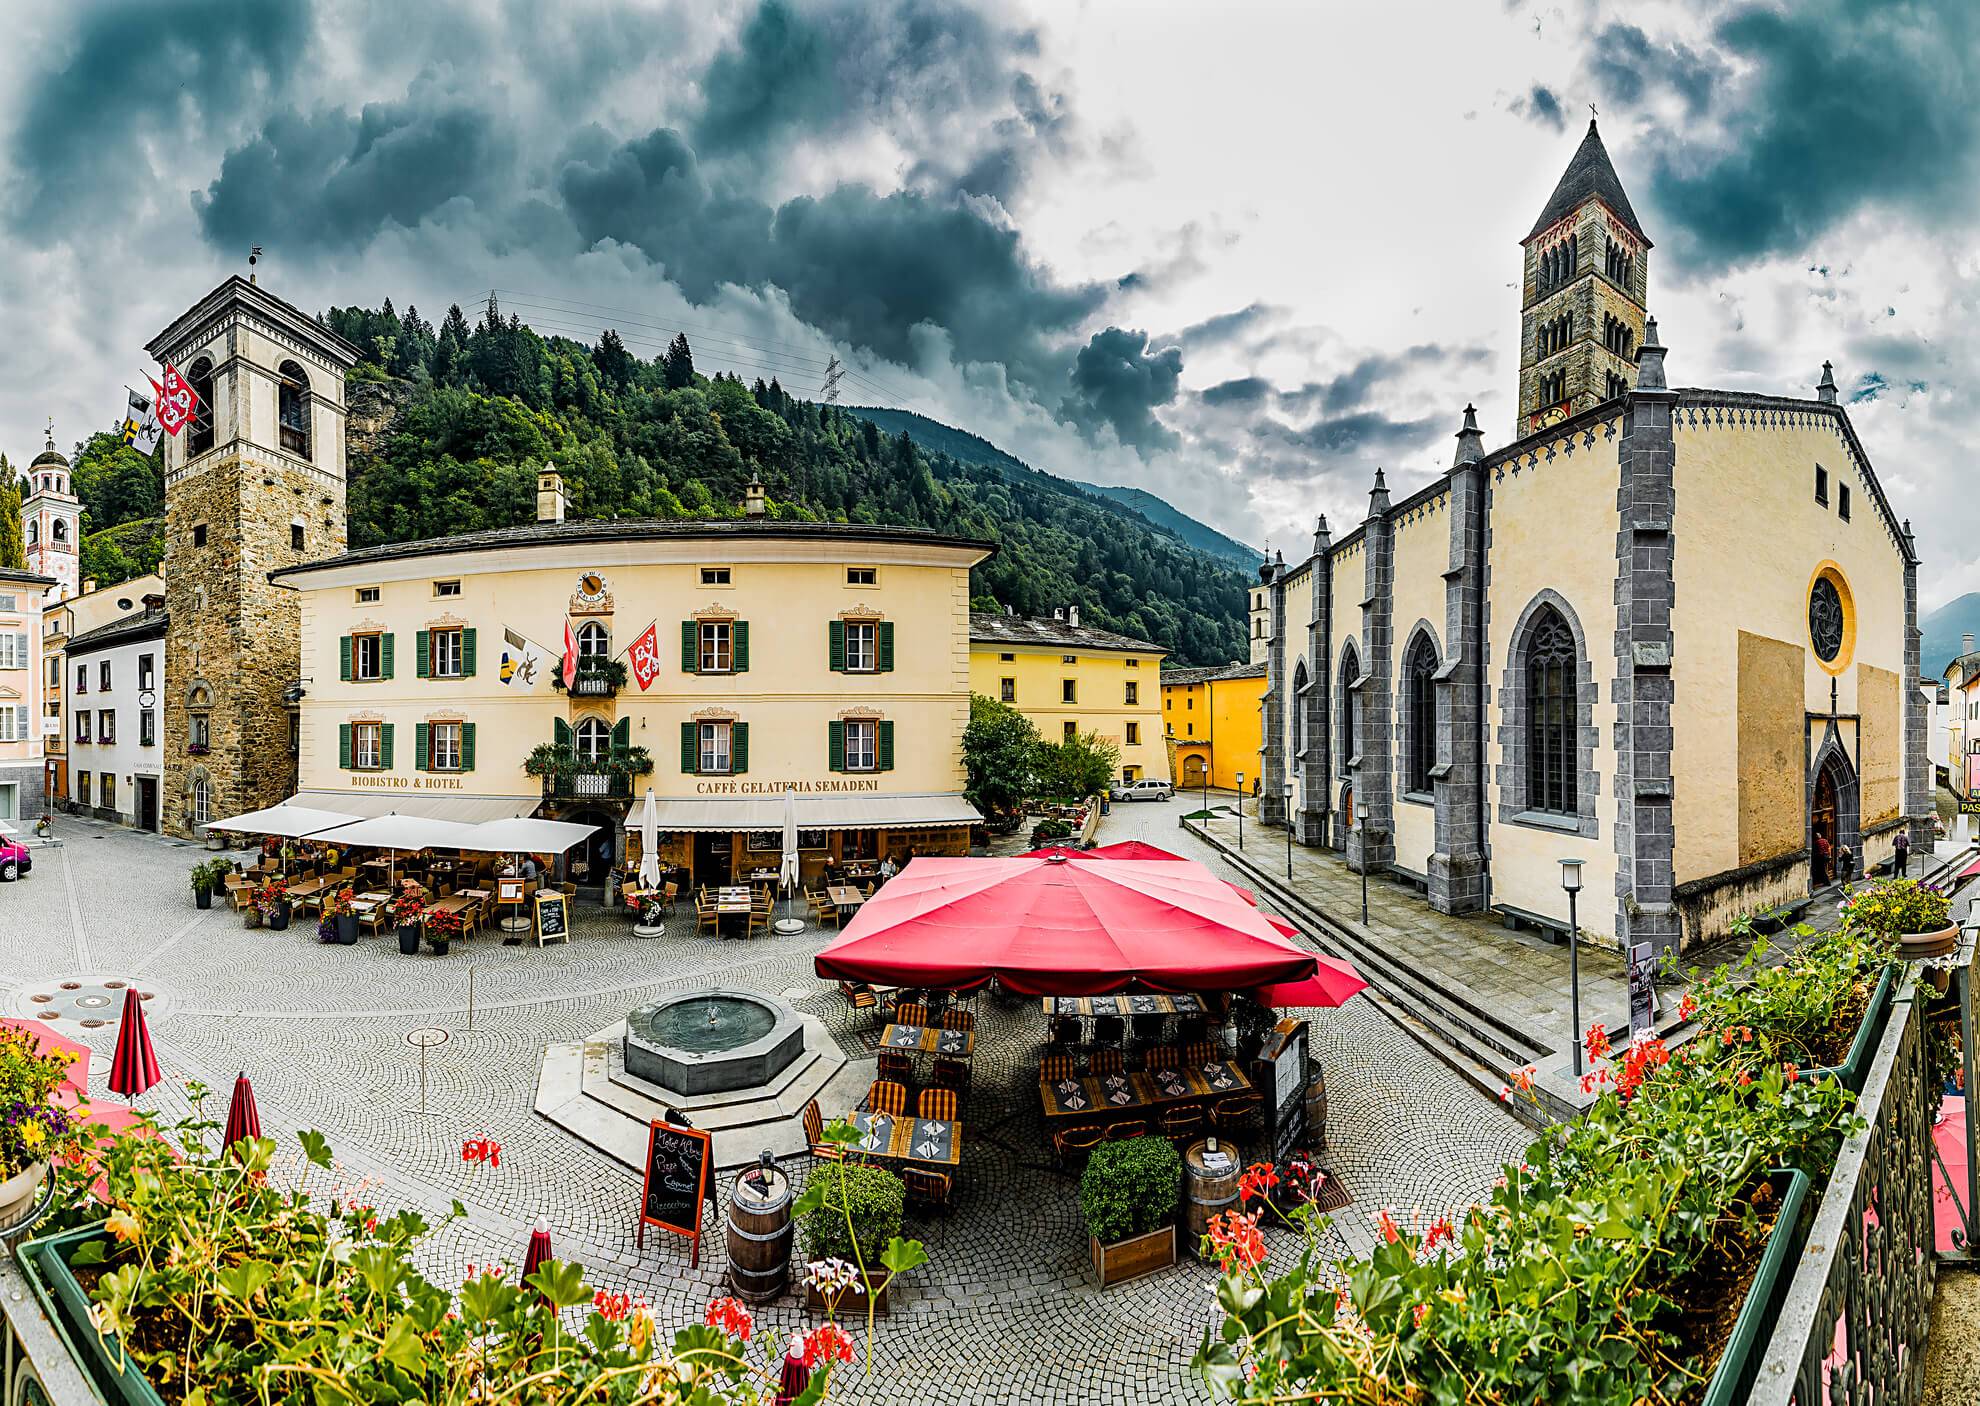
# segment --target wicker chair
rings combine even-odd
[[[957,1099],[954,1089],[928,1088],[921,1091],[917,1116],[923,1119],[953,1121],[957,1118]]]

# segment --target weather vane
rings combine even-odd
[[[1591,102],[1588,105],[1591,112],[1591,117],[1595,117],[1599,116],[1598,110],[1595,104]]]

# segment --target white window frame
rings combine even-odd
[[[459,597],[462,593],[462,583],[458,578],[449,580],[437,580],[433,582],[433,596],[437,598],[446,598]]]
[[[382,747],[383,725],[377,722],[361,722],[352,724],[351,761],[353,770],[378,770],[382,768]]]
[[[24,632],[5,631],[0,633],[0,669],[26,669],[28,665],[28,635]]]
[[[602,662],[611,659],[611,638],[609,628],[597,621],[587,621],[575,634],[578,656],[581,660],[596,659]]]
[[[383,679],[383,636],[378,632],[352,635],[351,672],[353,681],[379,681]],[[367,654],[370,667],[367,671]]]
[[[115,744],[115,731],[116,713],[114,709],[99,710],[98,721],[98,742],[105,744]]]
[[[150,654],[138,655],[137,678],[140,691],[155,688],[155,656]]]
[[[192,792],[192,821],[197,826],[203,826],[210,823],[212,814],[210,785],[203,777],[194,781]]]
[[[847,571],[847,585],[851,587],[873,587],[878,585],[878,567],[868,566],[848,566]]]
[[[453,679],[462,677],[464,662],[464,631],[459,628],[433,629],[429,634],[430,664],[430,677]]]
[[[430,722],[428,729],[428,769],[434,771],[459,771],[462,767],[462,754],[463,724],[457,721]]]
[[[733,723],[726,721],[705,721],[698,724],[697,743],[697,774],[710,775],[722,775],[733,774]]]
[[[732,621],[698,621],[697,640],[698,674],[725,674],[733,672],[734,654],[734,634]]]
[[[847,621],[844,626],[845,652],[845,671],[851,673],[870,673],[878,671],[878,624],[870,621]]]
[[[704,566],[699,569],[701,585],[705,587],[728,587],[733,585],[733,568],[728,566]]]
[[[356,604],[372,604],[379,603],[381,598],[381,588],[376,586],[355,587],[354,598]]]
[[[589,764],[603,763],[609,759],[611,748],[611,727],[595,717],[580,720],[574,732],[574,746],[580,759]],[[588,747],[588,739],[597,739],[597,747]]]
[[[99,687],[100,691],[107,692],[111,691],[113,687],[113,677],[112,660],[106,659],[99,661],[98,671]]]
[[[878,723],[870,720],[847,720],[844,725],[844,767],[847,772],[870,772],[878,770]]]
[[[139,746],[155,746],[157,741],[156,732],[156,712],[152,709],[146,708],[139,711]]]

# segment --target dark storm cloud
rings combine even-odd
[[[1306,427],[1285,430],[1278,437],[1288,445],[1323,458],[1357,458],[1371,463],[1418,449],[1440,426],[1437,417],[1399,419],[1373,409],[1323,417]]]
[[[1061,413],[1093,436],[1109,425],[1122,443],[1146,450],[1175,447],[1179,437],[1154,416],[1155,409],[1177,399],[1183,362],[1180,347],[1168,346],[1151,353],[1145,331],[1109,327],[1093,335],[1076,356],[1071,374],[1072,390],[1061,404]]]
[[[1510,105],[1510,110],[1517,115],[1530,118],[1557,131],[1564,130],[1566,121],[1563,105],[1557,94],[1547,86],[1535,83],[1528,93],[1514,99]]]
[[[1322,414],[1333,415],[1365,405],[1379,389],[1415,370],[1430,368],[1455,373],[1488,360],[1488,354],[1483,347],[1450,347],[1437,344],[1418,344],[1398,353],[1367,354],[1342,373],[1322,381],[1311,382],[1283,395],[1282,401],[1290,407],[1316,406]]]
[[[1206,388],[1199,395],[1203,403],[1214,408],[1230,405],[1253,406],[1269,398],[1272,392],[1271,383],[1255,375],[1225,381]]]
[[[1803,247],[1864,207],[1890,206],[1934,224],[1970,213],[1980,135],[1971,94],[1980,86],[1980,9],[1966,0],[1922,0],[1898,6],[1875,0],[1840,0],[1823,6],[1742,7],[1715,26],[1712,43],[1748,71],[1718,84],[1711,104],[1718,129],[1733,134],[1723,145],[1699,146],[1677,131],[1653,134],[1652,202],[1674,226],[1669,235],[1687,263],[1717,268]]]
[[[169,164],[183,153],[180,137],[205,122],[227,123],[263,89],[285,85],[308,50],[311,17],[306,0],[209,0],[169,6],[149,0],[121,0],[82,9],[74,43],[61,54],[62,63],[29,87],[12,140],[10,161],[18,186],[9,220],[15,229],[39,243],[69,234],[70,224],[95,217],[108,197],[123,199],[154,178],[143,166],[143,150],[154,143],[163,167],[157,176],[173,184],[181,174]]]
[[[1653,41],[1640,27],[1618,22],[1595,32],[1588,65],[1602,93],[1619,103],[1635,107],[1662,89],[1682,100],[1687,116],[1696,116],[1707,110],[1716,86],[1728,76],[1724,63],[1681,43]]]
[[[1198,349],[1228,342],[1251,330],[1282,310],[1261,302],[1254,302],[1242,308],[1218,314],[1186,327],[1174,339]]]

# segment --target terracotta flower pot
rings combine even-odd
[[[1959,928],[1954,924],[1929,932],[1901,934],[1897,942],[1897,955],[1904,960],[1917,960],[1938,957],[1950,953],[1957,947]]]
[[[40,1184],[49,1169],[46,1161],[33,1162],[17,1174],[0,1181],[0,1226],[8,1225],[33,1201]]]

